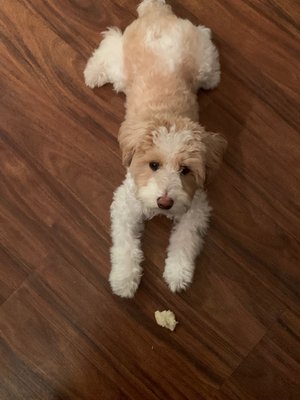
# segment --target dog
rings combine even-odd
[[[84,71],[85,83],[91,88],[111,83],[116,91],[123,91],[126,96],[126,117],[120,128],[118,138],[122,154],[123,163],[127,170],[126,179],[115,192],[111,208],[112,236],[110,284],[113,292],[122,297],[133,297],[141,281],[143,254],[141,248],[141,237],[144,221],[158,214],[162,214],[174,220],[163,277],[173,292],[185,290],[192,281],[196,259],[203,245],[203,237],[207,230],[211,210],[207,200],[205,189],[220,166],[227,144],[226,138],[217,133],[207,132],[199,123],[197,93],[199,89],[214,89],[220,81],[220,69],[218,52],[211,39],[211,30],[205,27],[193,25],[190,21],[178,18],[164,0],[143,0],[137,8],[138,18],[127,27],[123,33],[117,28],[111,28],[104,32],[99,48],[95,50]]]

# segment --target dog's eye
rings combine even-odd
[[[187,175],[190,171],[190,169],[188,167],[184,166],[182,168],[181,166],[180,174],[183,175]]]
[[[158,162],[153,161],[149,163],[149,167],[154,171],[157,171],[158,170],[160,165],[159,164]]]

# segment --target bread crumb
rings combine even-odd
[[[171,311],[169,310],[166,310],[162,311],[155,311],[155,313],[154,313],[157,324],[170,330],[173,331],[178,323],[175,318],[175,314]]]

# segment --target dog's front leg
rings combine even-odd
[[[143,254],[141,248],[141,242],[140,238],[143,227],[143,217],[141,204],[135,195],[135,190],[133,181],[128,172],[126,179],[121,186],[116,190],[111,208],[112,237],[111,258],[112,267],[109,279],[112,290],[114,293],[122,297],[133,297],[139,285],[142,273],[141,263],[143,259]]]
[[[199,254],[203,244],[203,237],[205,234],[209,223],[210,207],[205,193],[200,191],[195,194],[191,207],[175,224],[170,239],[164,274],[164,278],[170,288],[174,292],[184,290],[189,286],[193,278],[195,260],[198,255]]]

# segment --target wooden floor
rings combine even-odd
[[[124,176],[116,136],[124,114],[124,96],[115,94],[109,86],[93,91],[85,87],[82,72],[87,59],[99,41],[99,34],[105,27],[115,25],[124,28],[135,18],[137,0],[2,0],[0,10],[1,32],[0,55],[1,202],[0,343],[0,400],[71,399],[85,400],[148,399],[288,400],[300,398],[300,234],[300,139],[299,38],[300,6],[296,0],[191,0],[171,2],[177,15],[211,27],[220,50],[222,63],[222,84],[214,91],[199,94],[201,121],[207,128],[225,133],[230,143],[223,168],[209,194],[214,210],[213,219],[192,287],[182,295],[173,295],[161,279],[170,225],[160,217],[148,224],[144,241],[146,260],[142,284],[134,300],[122,300],[113,295],[108,284],[110,235],[109,208],[113,192]],[[153,315],[155,310],[170,309],[174,311],[180,324],[173,333],[156,326]]]

